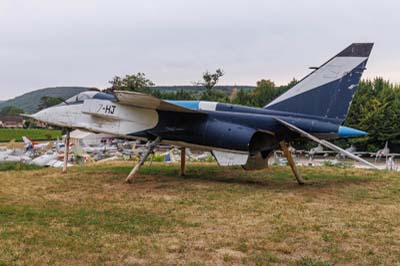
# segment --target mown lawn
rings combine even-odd
[[[62,133],[61,130],[38,129],[7,129],[1,128],[0,131],[0,142],[8,142],[14,139],[17,141],[22,141],[22,136],[26,136],[30,139],[39,141],[54,140],[58,137],[62,137]]]
[[[17,162],[3,162],[1,163],[0,164],[0,172],[9,171],[20,171],[37,170],[44,168],[36,165]]]
[[[309,178],[306,186],[298,186],[288,168],[274,167],[263,171],[245,172],[238,168],[219,168],[213,164],[190,164],[185,179],[178,176],[179,165],[155,164],[151,167],[145,166],[133,184],[128,185],[122,182],[130,170],[129,163],[117,162],[112,164],[71,168],[68,174],[62,175],[58,169],[0,172],[0,265],[240,265],[289,265],[298,266],[355,265],[400,265],[400,175],[395,173],[348,169],[326,168],[300,168],[303,175]]]

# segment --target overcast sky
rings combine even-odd
[[[364,77],[382,76],[394,82],[400,82],[400,0],[337,0],[333,1],[311,0],[150,0],[56,0],[0,0],[0,99],[7,99],[35,89],[52,86],[72,85],[93,86],[105,88],[112,76],[143,72],[158,85],[187,85],[200,79],[202,72],[220,67],[226,72],[220,84],[253,85],[262,78],[272,79],[278,84],[285,84],[294,77],[298,79],[310,72],[307,67],[319,65],[353,42],[376,42]]]

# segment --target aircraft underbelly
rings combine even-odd
[[[220,166],[241,166],[246,164],[249,158],[249,152],[245,151],[241,151],[224,149],[219,147],[214,147],[206,146],[185,142],[179,141],[165,140],[161,142],[164,144],[174,145],[188,148],[193,149],[212,152],[213,155],[217,161]]]
[[[249,157],[249,154],[247,153],[224,152],[222,151],[215,150],[212,152],[217,161],[220,166],[234,166],[245,165]]]

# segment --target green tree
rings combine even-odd
[[[149,94],[152,92],[151,87],[155,85],[150,79],[147,79],[145,74],[140,72],[136,73],[138,74],[126,75],[122,78],[118,76],[116,76],[110,81],[108,82],[111,84],[111,88],[107,89],[109,91],[119,90],[132,91],[144,93]]]
[[[38,106],[38,110],[42,110],[59,104],[63,102],[64,100],[62,98],[56,97],[55,97],[46,96],[42,97]]]
[[[276,86],[274,82],[271,80],[267,80],[263,79],[257,82],[257,86],[251,93],[251,105],[258,107],[262,107],[264,106],[285,92],[292,87],[297,83],[297,81],[293,79],[289,84],[282,86]]]
[[[224,77],[224,73],[222,69],[217,69],[214,74],[207,71],[203,73],[203,81],[202,81],[197,84],[204,86],[206,90],[203,94],[201,98],[203,100],[215,100],[222,95],[217,92],[213,91],[213,89],[219,81],[219,80],[223,75]]]
[[[257,87],[253,90],[252,95],[252,101],[254,106],[261,107],[273,100],[277,95],[277,90],[276,86],[274,82],[270,80],[266,80],[262,80],[257,82]]]
[[[257,82],[257,86],[254,90],[246,91],[242,89],[237,91],[234,95],[231,95],[231,102],[235,104],[245,105],[258,107],[262,107],[264,106],[286,91],[294,86],[298,82],[294,79],[286,85],[280,86],[276,86],[274,82],[270,80],[263,79]]]
[[[24,113],[24,110],[15,106],[7,106],[3,108],[2,108],[0,112],[0,115],[12,116],[16,116],[21,114]]]
[[[359,148],[375,152],[375,151],[383,146],[386,142],[400,144],[400,87],[380,78],[376,78],[372,80],[361,81],[357,92],[353,100],[345,125],[367,131],[368,135],[362,138],[350,139],[349,142],[355,144]]]
[[[175,94],[175,99],[178,100],[194,100],[194,99],[190,93],[181,89],[181,90],[176,91]]]
[[[231,101],[233,104],[246,105],[252,105],[252,100],[251,93],[242,89],[241,89],[237,91],[236,94],[231,96]]]

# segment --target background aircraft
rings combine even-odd
[[[381,160],[381,158],[385,158],[387,161],[389,157],[390,158],[394,159],[395,157],[399,157],[400,155],[399,153],[391,153],[388,145],[388,141],[386,141],[384,148],[379,150],[374,154],[373,154],[375,157],[375,162],[379,160]]]
[[[308,153],[311,159],[312,159],[317,155],[323,155],[321,156],[326,157],[332,154],[338,153],[335,151],[329,150],[325,150],[323,146],[320,144],[317,145],[319,146],[310,149]],[[347,148],[346,151],[348,151]],[[351,152],[350,150],[349,152]]]
[[[221,166],[240,165],[249,170],[267,167],[268,159],[274,150],[281,147],[299,183],[303,182],[286,143],[299,138],[308,138],[328,148],[373,167],[374,165],[330,143],[327,139],[363,136],[366,132],[342,126],[350,107],[351,102],[367,63],[373,43],[354,43],[319,67],[300,81],[296,85],[263,108],[256,108],[223,103],[202,101],[164,101],[154,97],[134,92],[116,91],[112,94],[94,91],[84,92],[57,106],[43,110],[31,116],[43,122],[67,128],[77,128],[95,132],[111,134],[125,138],[148,140],[147,148],[140,161],[129,174],[127,181],[131,181],[137,171],[158,144],[163,143],[188,148],[194,148],[211,152]]]
[[[49,146],[49,142],[45,143],[43,143],[35,142],[31,140],[25,136],[22,137],[22,138],[25,144],[25,150],[27,151],[31,151],[40,150],[45,148]]]

